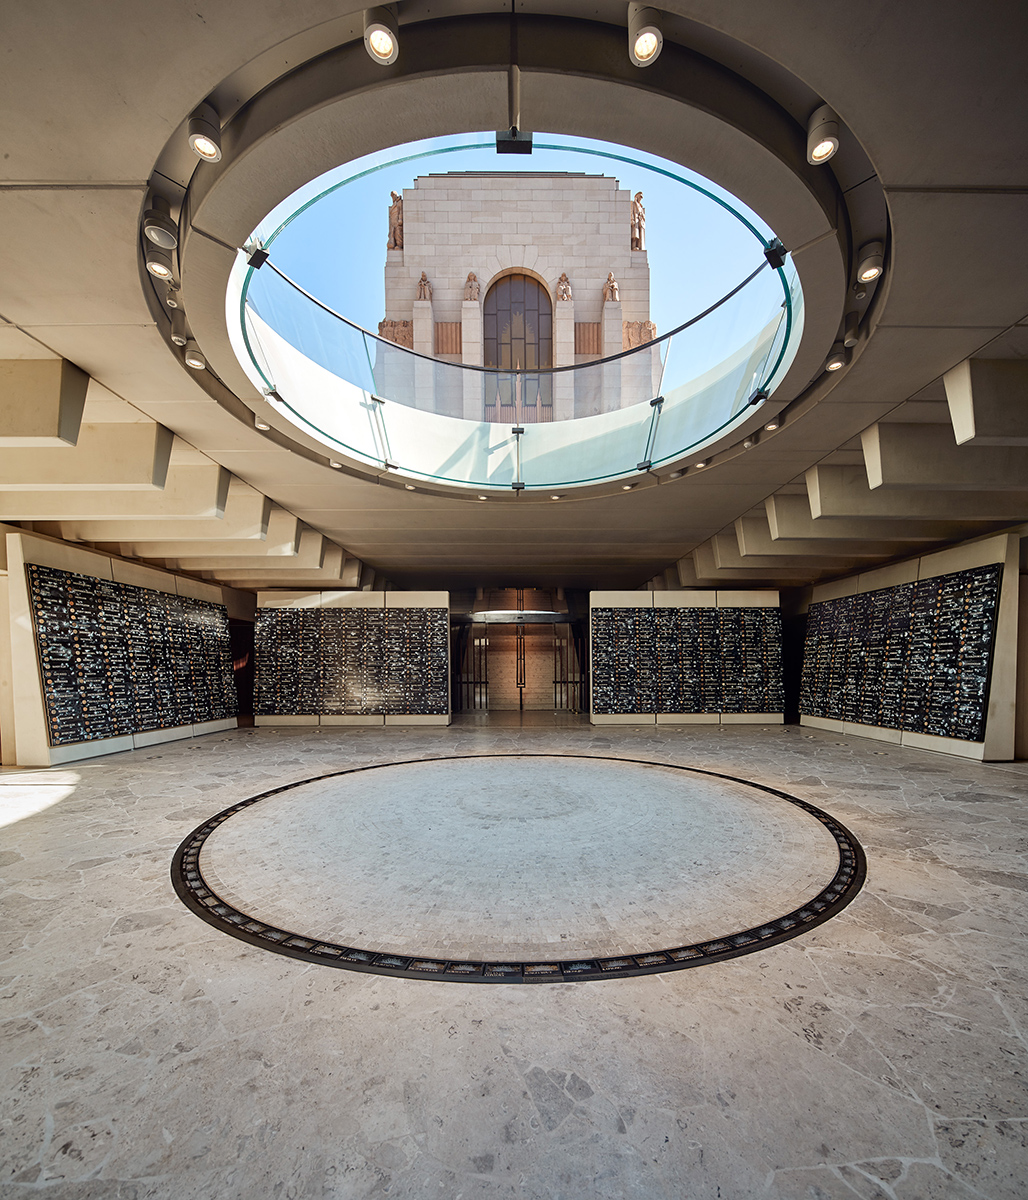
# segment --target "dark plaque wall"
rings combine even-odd
[[[257,685],[255,711],[259,715],[445,715],[449,712],[448,610],[444,608],[266,608],[258,611],[256,630]]]
[[[799,710],[806,715],[971,741],[983,741],[1002,564],[996,564],[810,605]]]
[[[781,617],[779,608],[596,608],[591,609],[593,711],[598,714],[707,713],[782,713]]]
[[[237,714],[226,608],[207,602],[31,564],[27,571],[51,746],[226,719]]]

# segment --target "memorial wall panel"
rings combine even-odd
[[[968,741],[983,741],[1003,564],[997,563],[884,589],[812,604],[809,611],[800,701],[801,714]]]
[[[256,656],[257,674],[256,713],[260,716],[316,715],[388,716],[449,714],[449,614],[446,608],[260,608],[256,628]]]
[[[603,715],[623,714],[780,713],[784,707],[781,660],[781,618],[779,608],[721,607],[613,608],[593,607],[591,617],[593,713]]]
[[[26,567],[51,747],[230,718],[237,713],[227,613],[224,606],[29,563]]]

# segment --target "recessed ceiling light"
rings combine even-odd
[[[839,146],[839,128],[837,115],[829,105],[821,105],[810,117],[807,128],[807,161],[815,166],[826,162],[834,156]]]
[[[634,489],[635,484],[630,483],[622,485],[622,490],[627,492]]]
[[[259,416],[255,414],[254,423],[257,430],[266,431],[270,429],[270,425]]]
[[[156,278],[165,281],[170,281],[174,276],[173,260],[170,251],[159,246],[148,240],[145,249],[145,263],[147,271]]]
[[[551,494],[551,501],[558,501],[562,499],[562,495],[558,494]]]
[[[334,460],[329,460],[329,464],[331,468],[336,469],[342,469],[344,463]]]
[[[660,55],[663,43],[662,14],[657,9],[638,3],[630,3],[628,11],[629,52],[632,63],[638,67],[650,66]]]
[[[396,61],[398,54],[398,24],[395,11],[390,7],[373,7],[365,11],[364,42],[367,51],[372,60],[382,65],[389,65]]]
[[[487,501],[488,497],[485,495],[478,495],[477,498],[480,501]]]
[[[698,469],[704,469],[707,465],[707,460],[703,460],[696,462],[695,467]]]
[[[416,491],[415,485],[409,483],[404,485],[406,490],[411,491]]]
[[[884,267],[884,247],[882,241],[873,241],[865,244],[860,248],[858,255],[857,278],[858,282],[865,283],[874,281],[882,274]]]
[[[773,432],[779,428],[779,421],[772,421],[767,423],[764,427],[766,431]]]
[[[203,102],[190,117],[188,124],[188,140],[190,147],[196,155],[204,161],[214,163],[220,161],[222,155],[220,121],[219,115],[212,105]]]
[[[206,368],[206,361],[204,356],[193,339],[188,339],[185,346],[184,360],[187,366],[195,370],[202,370]]]

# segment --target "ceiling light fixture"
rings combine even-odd
[[[756,441],[751,437],[745,439],[742,443],[743,449],[749,449],[753,447]]]
[[[844,328],[844,332],[843,343],[845,347],[850,348],[854,347],[859,342],[859,335],[860,313],[853,311],[846,314]]]
[[[848,352],[843,342],[835,342],[825,364],[825,370],[829,372],[834,372],[844,367],[847,363],[849,356]]]
[[[145,263],[147,271],[156,278],[163,281],[171,281],[174,277],[174,270],[172,257],[170,251],[159,246],[148,240],[145,247]]]
[[[411,491],[415,491],[415,485],[409,483],[404,485],[406,490]]]
[[[477,498],[480,501],[487,501],[488,497],[485,495],[478,495]]]
[[[181,307],[177,307],[172,310],[171,332],[170,336],[172,341],[176,346],[183,347],[187,346],[188,338],[184,311]]]
[[[677,479],[681,478],[683,474],[683,470],[676,470],[669,473],[669,479]]]
[[[329,466],[333,469],[339,470],[343,468],[343,463],[339,461],[333,460],[329,460]]]
[[[635,484],[629,483],[623,485],[621,490],[626,492],[634,489]]]
[[[265,431],[270,430],[270,425],[259,416],[255,414],[254,421],[255,426],[258,430]]]
[[[767,431],[772,432],[776,431],[779,427],[779,423],[776,419],[772,421],[767,423],[763,428]]]
[[[184,359],[187,366],[194,370],[202,370],[206,368],[206,360],[194,339],[189,338],[186,342],[185,347]]]
[[[858,252],[857,281],[865,284],[874,281],[882,274],[884,267],[884,247],[882,241],[873,241],[864,244]]]
[[[839,147],[839,133],[838,116],[830,106],[826,104],[816,109],[808,120],[807,131],[807,161],[813,165],[819,165],[827,162],[834,156]]]
[[[143,232],[145,237],[160,248],[170,251],[178,247],[178,229],[170,214],[170,204],[162,197],[154,195],[151,199],[151,206],[143,214]]]
[[[562,499],[562,495],[558,494],[552,494],[551,497],[551,501],[558,501]]]
[[[702,460],[695,463],[695,467],[698,469],[704,469],[708,465],[706,460]]]
[[[372,60],[382,65],[389,65],[395,62],[398,56],[398,22],[394,6],[383,6],[367,9],[364,13],[364,43],[367,51]]]
[[[220,118],[216,109],[208,103],[203,103],[191,115],[188,122],[188,141],[191,149],[203,161],[214,163],[219,162],[222,156]]]
[[[629,52],[632,63],[639,68],[652,65],[660,55],[663,44],[662,15],[657,9],[638,3],[631,3],[628,7]]]
[[[181,307],[181,299],[180,290],[177,284],[172,280],[168,285],[165,292],[165,303],[170,309],[175,309]]]

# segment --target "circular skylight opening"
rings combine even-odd
[[[472,134],[393,148],[345,165],[293,193],[255,229],[229,283],[228,314],[236,354],[277,413],[327,447],[388,470],[458,487],[533,489],[595,484],[680,458],[724,434],[774,391],[794,358],[802,329],[802,296],[792,264],[766,252],[776,244],[775,232],[724,190],[656,156],[587,139],[536,135],[531,155],[498,154],[493,134]]]

